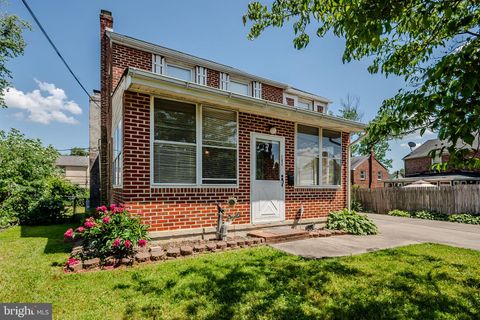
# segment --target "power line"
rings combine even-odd
[[[42,32],[52,47],[59,57],[70,73],[82,89],[87,95],[91,101],[93,101],[96,105],[100,107],[86,89],[75,74],[66,61],[47,33],[26,1],[27,0],[21,0]]]

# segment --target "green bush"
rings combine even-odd
[[[332,230],[342,230],[352,234],[359,235],[372,235],[378,233],[378,228],[367,216],[359,214],[353,210],[343,209],[343,210],[330,213],[327,220],[326,228]]]
[[[434,212],[431,212],[426,210],[422,210],[420,211],[416,211],[412,213],[411,212],[411,217],[420,219],[431,220],[435,220],[444,221],[448,220],[448,215]]]
[[[476,216],[468,214],[453,214],[448,217],[448,221],[453,222],[471,224],[480,225],[480,216]]]
[[[399,210],[395,209],[397,210],[393,210],[389,212],[388,211],[388,215],[402,217],[409,217],[411,216],[409,212],[401,210]]]
[[[363,208],[362,203],[356,200],[352,200],[351,203],[351,210],[358,212],[362,212],[363,210]]]
[[[82,239],[84,249],[81,258],[86,259],[94,257],[104,258],[110,256],[114,256],[119,258],[131,255],[136,251],[138,247],[143,247],[147,245],[148,237],[148,225],[143,225],[138,217],[129,213],[127,209],[122,206],[112,205],[108,208],[104,206],[97,208],[98,213],[96,217],[90,217],[86,219],[84,223],[75,230],[69,228],[64,235],[66,239]]]

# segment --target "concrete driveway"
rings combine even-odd
[[[448,222],[426,220],[398,217],[394,217],[386,215],[367,214],[376,224],[379,228],[381,234],[373,236],[356,236],[348,235],[323,238],[313,238],[283,243],[273,244],[272,246],[285,252],[306,257],[317,258],[345,256],[364,253],[377,250],[413,244],[426,243],[426,242],[444,244],[453,246],[480,250],[480,226]]]

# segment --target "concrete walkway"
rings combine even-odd
[[[286,252],[306,257],[317,258],[345,256],[364,253],[377,250],[413,244],[430,242],[472,249],[480,250],[480,226],[448,222],[426,220],[398,217],[394,217],[386,215],[367,214],[376,224],[379,228],[381,234],[373,236],[355,236],[349,235],[324,238],[313,238],[283,243],[274,244],[271,246]]]

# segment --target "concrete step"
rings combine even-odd
[[[264,239],[266,243],[274,243],[290,241],[297,240],[306,239],[310,237],[309,232],[304,230],[293,229],[289,230],[275,230],[273,228],[268,230],[255,230],[248,233],[247,236],[260,238]]]

